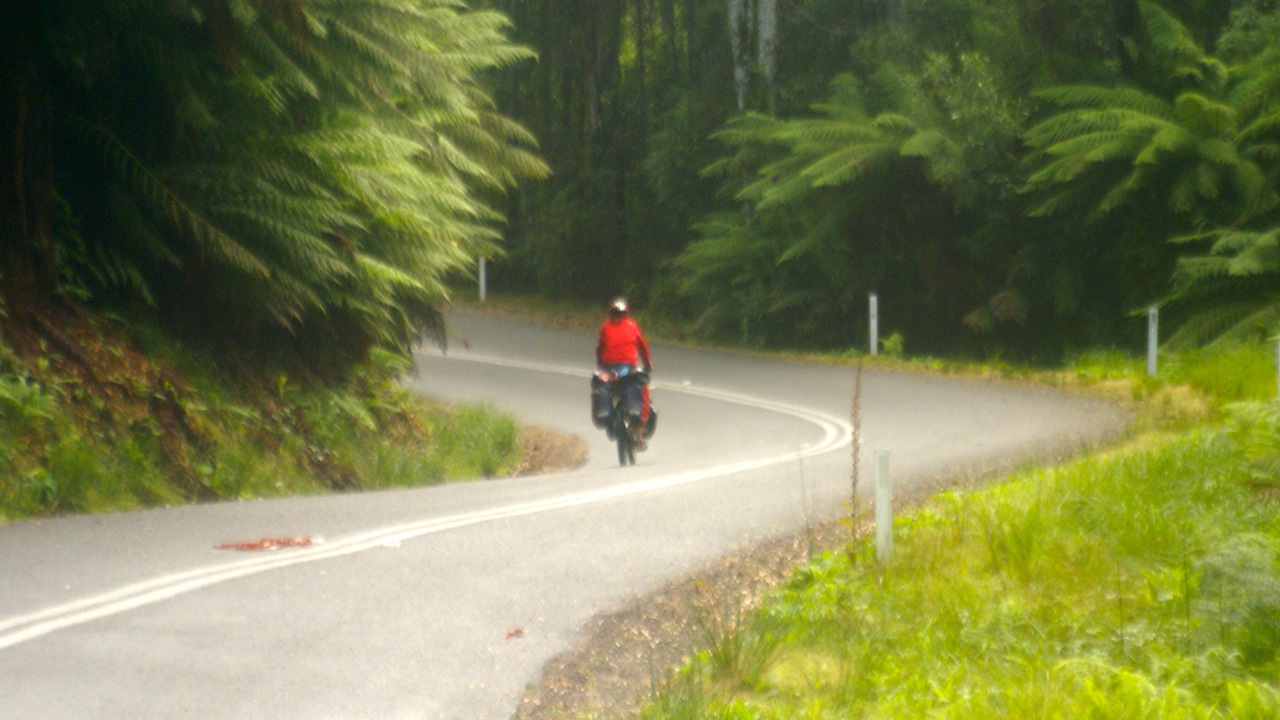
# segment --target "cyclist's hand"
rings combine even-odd
[[[647,374],[652,373],[653,367],[651,364],[647,364],[643,367],[643,371]]]

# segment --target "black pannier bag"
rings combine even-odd
[[[610,412],[610,395],[607,383],[597,375],[592,375],[591,384],[592,421],[596,428],[605,428],[608,423]]]
[[[592,375],[591,380],[591,413],[593,425],[597,428],[604,429],[608,426],[611,407],[609,383],[598,375]],[[617,381],[625,384],[624,393],[629,411],[634,415],[640,414],[643,406],[643,385],[648,385],[649,377],[642,373],[635,373]],[[656,429],[657,414],[651,403],[649,417],[645,425],[644,434],[645,439],[652,437]]]

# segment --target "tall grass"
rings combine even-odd
[[[1166,360],[1168,382],[1189,385],[1222,404],[1248,400],[1274,399],[1277,394],[1277,354],[1274,345],[1246,344],[1232,347],[1191,351],[1170,355]]]
[[[944,496],[895,525],[895,558],[888,568],[847,553],[830,553],[806,567],[750,622],[737,629],[740,645],[750,647],[752,632],[788,639],[772,651],[778,659],[754,685],[707,685],[715,689],[681,701],[679,714],[652,703],[645,718],[740,717],[891,718],[1168,717],[1280,717],[1276,690],[1280,661],[1280,507],[1259,500],[1241,481],[1245,475],[1235,447],[1219,434],[1205,432],[1144,449],[1082,461],[1062,469],[1030,472],[992,490]],[[703,654],[686,673],[714,676],[713,655]]]
[[[1228,418],[1228,424],[1140,438],[1125,449],[1083,459],[1061,468],[1029,470],[983,490],[944,493],[895,522],[894,558],[888,566],[875,562],[869,544],[825,555],[796,570],[790,583],[734,629],[738,646],[749,646],[754,635],[783,639],[770,649],[771,660],[753,683],[718,684],[714,654],[699,653],[641,714],[648,720],[693,718],[1280,718],[1280,495],[1259,483],[1256,456],[1268,456],[1280,444],[1270,420],[1280,416],[1258,376],[1275,373],[1249,353],[1202,357],[1168,365],[1169,376],[1191,384]],[[1117,358],[1095,358],[1077,366],[1098,382],[1130,381],[1148,399],[1159,390],[1133,375],[1146,368],[1120,369]]]

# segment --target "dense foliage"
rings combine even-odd
[[[1276,51],[1280,6],[1272,0],[1061,1],[979,0],[909,3],[888,0],[636,0],[600,5],[562,0],[490,2],[513,17],[519,39],[541,53],[541,62],[507,75],[498,95],[540,137],[555,174],[548,182],[525,188],[511,208],[510,257],[494,274],[500,285],[595,302],[615,291],[631,292],[641,303],[697,323],[703,333],[751,343],[829,347],[852,345],[865,337],[867,294],[879,293],[882,321],[916,351],[1013,352],[1052,357],[1065,350],[1115,342],[1137,345],[1142,326],[1131,314],[1153,303],[1168,303],[1172,320],[1197,319],[1182,337],[1195,340],[1276,330],[1272,299],[1277,153]]]
[[[4,69],[0,86],[0,288],[9,326],[39,328],[56,297],[149,307],[177,332],[240,347],[324,347],[357,358],[373,347],[401,347],[437,323],[449,280],[484,255],[496,258],[495,286],[594,302],[620,291],[707,334],[754,344],[848,347],[865,337],[867,295],[879,294],[883,337],[898,331],[909,351],[1020,353],[1047,357],[1094,344],[1135,344],[1142,330],[1132,312],[1162,302],[1186,342],[1273,332],[1279,312],[1274,302],[1280,7],[1274,0],[948,0],[916,4],[895,0],[474,0],[203,0],[41,3],[25,0],[0,8]]]
[[[487,71],[530,58],[531,52],[506,41],[507,19],[493,12],[475,12],[456,0],[197,0],[109,2],[17,0],[0,7],[0,235],[0,287],[15,343],[22,350],[24,328],[47,332],[49,307],[60,300],[96,301],[117,309],[141,302],[184,337],[209,339],[238,349],[273,347],[359,360],[372,347],[402,349],[438,322],[449,276],[495,248],[501,216],[496,203],[517,178],[544,175],[531,135],[498,112],[479,79]]]

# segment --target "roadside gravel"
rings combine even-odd
[[[660,685],[692,652],[758,605],[760,599],[787,579],[793,568],[822,551],[842,548],[849,539],[848,522],[830,521],[799,535],[771,540],[724,558],[694,574],[673,581],[641,600],[594,617],[582,630],[578,645],[546,665],[541,681],[529,689],[512,720],[616,720],[634,716]]]

